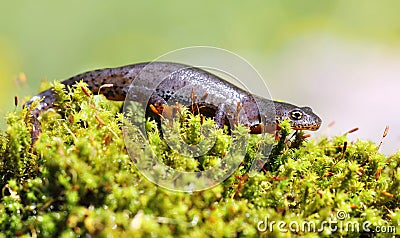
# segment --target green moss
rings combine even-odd
[[[82,90],[82,82],[68,90],[56,83],[55,88],[61,99],[58,109],[46,112],[41,119],[43,132],[35,145],[31,145],[29,111],[25,109],[8,114],[7,130],[0,135],[0,184],[1,188],[0,219],[1,236],[77,237],[88,234],[94,236],[154,236],[165,237],[188,236],[194,237],[269,236],[281,237],[289,235],[278,230],[278,222],[289,224],[315,224],[317,228],[325,221],[332,221],[339,212],[345,212],[345,219],[336,221],[359,224],[371,221],[370,230],[384,226],[396,228],[396,234],[400,235],[400,153],[388,157],[378,153],[376,144],[366,141],[349,142],[345,135],[306,141],[300,132],[293,135],[288,122],[281,122],[280,138],[275,144],[262,171],[248,173],[251,163],[266,156],[259,148],[274,141],[271,136],[251,135],[244,161],[234,174],[221,184],[211,189],[190,194],[165,190],[146,180],[136,169],[126,152],[121,129],[123,115],[119,112],[121,103],[110,102],[99,96],[87,96]],[[185,171],[200,171],[219,164],[230,143],[230,135],[222,130],[216,131],[216,143],[208,154],[195,158],[189,158],[171,150],[160,135],[156,124],[149,120],[146,124],[150,142],[166,165]],[[213,121],[196,116],[184,111],[179,132],[180,138],[193,145],[201,141],[200,126],[206,124],[214,126]],[[323,236],[359,236],[364,235],[341,226],[342,230],[332,231],[328,229],[318,232],[306,232],[302,229],[286,231],[292,235]],[[248,133],[246,128],[238,126],[237,133]],[[394,233],[377,233],[382,237]]]

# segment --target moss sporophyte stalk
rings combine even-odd
[[[0,237],[27,236],[40,237],[114,236],[146,237],[150,236],[169,237],[185,236],[198,237],[241,237],[334,236],[391,236],[400,235],[400,153],[388,156],[379,153],[377,145],[369,141],[359,140],[352,142],[343,134],[335,137],[308,138],[301,132],[292,131],[289,121],[281,121],[277,140],[271,135],[249,135],[244,159],[234,173],[221,183],[210,189],[192,193],[176,192],[162,188],[149,181],[140,173],[127,153],[123,136],[124,115],[120,111],[121,103],[109,101],[100,96],[93,96],[82,82],[68,88],[55,82],[54,88],[60,99],[57,103],[57,107],[42,114],[40,120],[42,126],[40,135],[35,144],[31,144],[32,125],[28,108],[20,109],[7,115],[7,129],[0,135],[0,180],[1,192],[0,215]],[[203,171],[221,164],[231,143],[230,138],[233,133],[245,134],[249,129],[239,125],[234,131],[217,129],[215,133],[215,143],[208,153],[195,157],[180,154],[171,149],[170,144],[182,139],[188,144],[196,145],[202,141],[201,127],[205,125],[215,126],[214,121],[183,109],[180,114],[179,123],[168,129],[180,132],[167,143],[158,124],[151,120],[145,121],[147,137],[154,153],[166,165],[180,171]],[[272,149],[262,170],[248,172],[253,162],[266,156],[259,148],[271,144]],[[141,151],[137,151],[139,160]]]

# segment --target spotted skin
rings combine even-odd
[[[149,104],[158,105],[168,104],[168,100],[173,96],[174,92],[188,88],[196,89],[199,93],[198,97],[204,97],[200,107],[207,116],[213,117],[218,127],[223,127],[231,119],[249,127],[251,133],[262,133],[261,128],[276,128],[276,122],[289,118],[294,130],[317,130],[321,124],[321,119],[308,107],[298,107],[289,103],[279,102],[256,96],[204,70],[177,63],[160,62],[134,64],[115,68],[108,68],[90,71],[74,76],[61,82],[65,85],[73,85],[77,82],[82,81],[88,84],[88,88],[95,94],[101,93],[109,100],[123,101],[127,97],[131,82],[145,71],[148,79],[142,81],[144,90],[149,89],[155,90],[150,99]],[[27,102],[25,106],[31,105],[33,101],[39,98],[42,99],[39,106],[32,111],[34,128],[32,133],[35,140],[40,133],[40,124],[38,118],[41,112],[53,108],[55,103],[58,99],[55,93],[50,89],[40,93]],[[193,99],[184,96],[179,99],[185,101],[189,106]],[[271,113],[270,108],[275,108]]]

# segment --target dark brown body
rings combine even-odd
[[[256,96],[222,79],[215,75],[201,69],[181,64],[164,62],[135,64],[116,68],[110,68],[91,71],[74,76],[61,82],[66,85],[72,85],[81,80],[88,84],[88,88],[95,94],[102,93],[107,99],[123,101],[127,98],[134,100],[141,100],[146,98],[138,95],[147,91],[149,105],[157,105],[170,104],[178,100],[185,105],[193,105],[193,95],[195,95],[196,101],[207,115],[213,116],[219,128],[227,123],[227,119],[249,126],[252,133],[261,133],[260,126],[275,127],[277,121],[287,118],[291,120],[293,128],[299,130],[316,130],[320,127],[321,119],[308,107],[299,107],[287,103],[272,101],[268,99]],[[26,105],[29,105],[38,98],[42,99],[40,106],[32,111],[33,116],[35,121],[41,112],[54,106],[58,96],[50,89],[33,97]],[[135,79],[134,88],[130,87]]]

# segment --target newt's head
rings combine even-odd
[[[288,103],[280,102],[273,102],[276,110],[276,117],[278,121],[284,120],[286,119],[290,119],[292,126],[294,130],[311,130],[313,131],[318,130],[321,125],[322,121],[317,115],[313,113],[312,109],[309,107],[298,107],[294,105]]]

